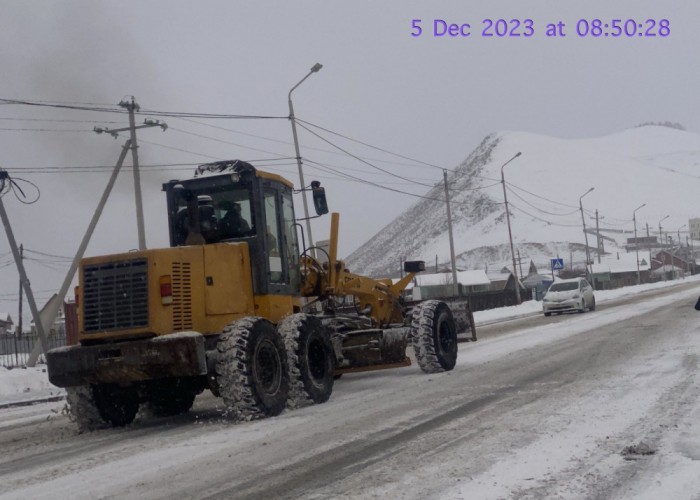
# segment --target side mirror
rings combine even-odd
[[[312,194],[313,200],[316,213],[319,215],[327,214],[329,212],[325,193],[325,189],[321,187],[319,181],[311,181]]]
[[[411,273],[417,273],[425,270],[425,261],[404,261],[404,272]]]

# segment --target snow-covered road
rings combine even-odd
[[[596,312],[512,321],[499,332],[499,326],[486,327],[478,342],[461,344],[458,365],[453,372],[425,376],[416,366],[380,372],[348,375],[337,381],[329,403],[284,413],[278,417],[256,422],[233,423],[222,420],[218,399],[203,396],[189,415],[159,420],[140,417],[131,427],[79,434],[61,411],[63,402],[0,410],[0,498],[458,498],[481,499],[518,498],[700,498],[700,313],[692,309],[699,289],[687,286],[670,291],[651,291],[626,298],[623,303],[602,303]]]

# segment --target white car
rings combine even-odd
[[[573,311],[577,311],[583,313],[587,309],[591,311],[595,311],[595,299],[593,289],[586,279],[582,278],[575,278],[571,279],[561,280],[555,282],[550,286],[543,299],[543,311],[545,316],[549,316],[553,313],[559,313]]]

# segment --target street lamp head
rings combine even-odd
[[[501,167],[501,171],[502,183],[504,183],[504,177],[503,170],[505,166],[518,157],[523,153],[519,152],[514,155],[514,156],[504,163]]]
[[[318,63],[317,63],[313,65],[310,71],[313,72],[317,72],[323,67],[322,64]]]
[[[582,198],[591,192],[596,188],[592,187],[582,195],[580,197],[580,202]]]

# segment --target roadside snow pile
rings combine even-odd
[[[28,401],[44,399],[54,396],[60,396],[64,394],[64,391],[54,386],[49,382],[45,365],[41,365],[31,368],[27,367],[8,369],[0,366],[0,406]]]
[[[474,312],[474,317],[476,326],[483,326],[493,322],[507,320],[535,314],[542,313],[542,301],[529,300],[517,306],[509,306]],[[635,295],[640,293],[646,291],[670,287],[690,282],[696,282],[700,281],[700,274],[686,277],[681,280],[662,281],[648,284],[629,286],[611,290],[601,290],[595,291],[595,299],[598,304],[611,300],[627,296]]]

